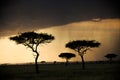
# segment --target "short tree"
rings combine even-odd
[[[108,53],[110,54],[106,54],[105,57],[108,58],[110,63],[114,60],[111,59],[118,57],[116,56],[119,56],[113,53]]]
[[[74,58],[72,57],[76,57],[76,55],[71,53],[65,52],[67,53],[61,53],[59,56],[59,57],[67,59],[66,60],[66,67],[68,65],[69,59]]]
[[[54,36],[50,35],[52,34],[48,35],[47,33],[43,33],[29,32],[24,32],[26,33],[22,33],[17,36],[10,37],[10,40],[12,40],[16,42],[18,44],[22,44],[27,47],[31,49],[35,54],[36,52],[35,59],[35,65],[36,67],[35,68],[37,73],[39,73],[38,65],[37,61],[38,61],[39,54],[38,49],[39,44],[41,44],[50,43],[53,39],[54,41]]]
[[[82,69],[85,69],[85,66],[84,57],[83,57],[87,50],[91,49],[89,48],[99,47],[100,43],[94,40],[75,40],[77,41],[72,41],[67,43],[66,46],[68,48],[75,50],[77,53],[78,51],[78,53],[80,56],[82,60]]]

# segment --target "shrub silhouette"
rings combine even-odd
[[[90,48],[99,47],[100,43],[94,40],[75,40],[77,41],[72,41],[67,43],[66,46],[68,48],[75,50],[77,53],[78,51],[78,53],[80,56],[82,60],[82,69],[85,69],[85,66],[84,57],[83,57],[87,50],[90,50]]]
[[[39,55],[38,50],[38,46],[41,44],[50,43],[53,39],[54,41],[54,36],[50,35],[52,34],[48,35],[47,33],[42,33],[28,32],[24,32],[26,33],[22,33],[16,36],[10,37],[10,40],[12,40],[16,42],[18,44],[22,44],[27,47],[31,49],[34,53],[35,53],[37,54],[33,56],[35,56],[35,65],[36,73],[39,73],[38,64],[37,62],[38,60]]]
[[[67,59],[66,60],[66,67],[68,65],[69,59],[73,58],[71,57],[76,57],[76,55],[71,53],[69,53],[65,52],[67,53],[61,53],[59,56],[59,57]]]

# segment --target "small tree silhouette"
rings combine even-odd
[[[42,33],[28,32],[24,32],[26,33],[22,33],[17,36],[10,37],[10,40],[12,40],[16,42],[18,44],[22,44],[27,47],[31,49],[32,49],[33,52],[37,54],[33,56],[35,56],[35,65],[36,73],[39,73],[38,65],[37,61],[39,56],[38,49],[39,44],[41,44],[50,43],[53,39],[54,41],[54,36],[50,35],[52,34],[48,35],[47,33]]]
[[[108,58],[110,63],[114,60],[111,59],[118,57],[116,56],[119,56],[113,53],[108,53],[110,54],[106,54],[105,57]]]
[[[94,40],[75,40],[77,41],[72,41],[67,43],[66,46],[68,48],[75,50],[77,53],[78,51],[78,53],[80,56],[82,60],[82,69],[85,69],[85,66],[84,57],[83,57],[87,50],[91,49],[89,48],[99,47],[100,43]]]
[[[61,53],[59,56],[59,57],[67,59],[66,60],[66,67],[68,65],[69,59],[73,58],[71,57],[76,57],[76,55],[71,53]]]

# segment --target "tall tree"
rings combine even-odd
[[[80,56],[82,60],[82,69],[85,69],[85,64],[84,57],[83,57],[87,50],[90,50],[90,48],[99,47],[100,43],[94,40],[75,40],[77,41],[72,41],[67,43],[66,46],[68,48],[75,50],[77,53],[78,51],[78,53]]]
[[[114,60],[111,59],[118,57],[116,56],[119,56],[113,53],[108,53],[110,54],[106,54],[105,57],[108,58],[110,63]]]
[[[76,57],[76,55],[71,53],[65,52],[67,53],[61,53],[59,56],[59,57],[67,59],[66,60],[66,67],[68,65],[69,59],[73,58],[71,57]]]
[[[54,41],[54,35],[53,37],[50,33],[49,36],[47,33],[43,33],[29,32],[24,32],[26,33],[22,33],[16,36],[10,37],[10,40],[12,40],[16,42],[18,44],[22,44],[27,47],[31,49],[35,54],[36,52],[35,59],[35,65],[36,73],[39,73],[38,64],[37,60],[38,61],[39,54],[38,50],[38,46],[41,44],[50,43],[53,39]]]

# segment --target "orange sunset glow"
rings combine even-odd
[[[34,31],[36,33],[44,33],[51,34],[55,39],[48,44],[40,44],[37,49],[40,55],[38,59],[38,62],[44,61],[49,62],[53,62],[55,61],[60,62],[64,62],[65,60],[57,56],[61,53],[68,52],[70,52],[76,54],[76,57],[75,57],[69,60],[75,62],[81,62],[81,59],[77,52],[71,49],[65,47],[66,43],[77,40],[94,40],[100,42],[100,46],[95,48],[90,48],[92,49],[88,50],[84,56],[85,61],[107,61],[107,58],[105,58],[105,55],[109,53],[113,53],[119,56],[115,57],[115,61],[120,60],[120,45],[119,47],[120,41],[120,17],[119,8],[118,10],[119,5],[116,1],[112,0],[92,0],[94,1],[86,0],[1,0],[0,5],[0,64],[9,64],[30,63],[34,63],[35,61],[35,53],[30,48],[25,46],[21,44],[16,44],[16,42],[12,40],[10,40],[10,37],[13,37],[26,32],[30,32]]]
[[[120,19],[116,19],[102,19],[101,20],[95,19],[87,21],[85,21],[75,22],[63,25],[57,26],[49,26],[51,27],[35,30],[35,32],[43,32],[54,35],[55,36],[55,40],[48,44],[43,44],[39,46],[38,50],[40,54],[40,56],[38,62],[45,61],[51,62],[56,61],[63,61],[63,59],[59,58],[58,55],[62,52],[72,52],[76,54],[78,56],[74,58],[70,60],[72,61],[81,61],[81,60],[77,53],[74,51],[67,48],[65,48],[65,44],[70,41],[75,40],[95,40],[100,42],[101,44],[102,45],[98,48],[93,48],[93,49],[89,51],[88,50],[86,55],[85,53],[85,60],[87,61],[91,61],[106,60],[104,57],[105,54],[113,52],[119,55],[120,53],[120,48],[118,44],[120,39]],[[34,62],[34,58],[33,54],[34,54],[31,49],[27,48],[23,45],[18,45],[13,41],[9,40],[9,37],[11,36],[5,36],[7,37],[2,37],[0,40],[0,50],[1,48],[0,55],[0,64],[7,63],[23,63]],[[13,34],[15,35],[10,35],[12,36],[16,35],[18,34]],[[118,57],[117,59],[119,59]]]
[[[120,11],[119,7],[120,5],[119,0],[0,0],[0,80],[120,80],[120,68],[119,70],[120,64]]]

